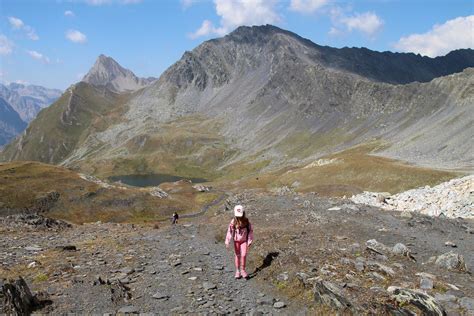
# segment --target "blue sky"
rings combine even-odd
[[[349,1],[327,0],[96,0],[0,0],[0,81],[5,82],[22,82],[63,89],[76,82],[88,71],[99,54],[111,56],[123,66],[130,69],[140,77],[159,76],[164,70],[181,57],[185,50],[191,50],[205,40],[225,35],[239,25],[257,25],[269,23],[294,32],[318,44],[336,47],[364,47],[380,51],[414,52],[433,57],[443,55],[455,48],[474,48],[474,0],[367,0]]]

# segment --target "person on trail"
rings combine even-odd
[[[177,212],[174,212],[172,218],[172,224],[177,224],[178,222],[179,216]]]
[[[235,258],[234,257],[236,270],[235,277],[237,279],[242,277],[246,279],[248,278],[248,274],[245,270],[246,264],[246,260],[248,249],[251,245],[253,241],[253,228],[247,217],[245,216],[245,212],[242,205],[236,205],[234,208],[234,217],[229,224],[225,241],[226,248],[228,249],[230,245],[230,241],[232,240],[234,244]]]

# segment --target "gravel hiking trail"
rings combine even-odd
[[[210,239],[205,223],[196,221],[155,229],[128,224],[94,223],[74,226],[61,232],[40,231],[21,236],[6,233],[4,243],[16,246],[9,249],[17,249],[14,257],[10,256],[11,263],[25,266],[34,261],[38,266],[27,269],[32,276],[25,278],[34,292],[43,291],[51,301],[51,305],[37,312],[59,314],[80,314],[115,313],[124,314],[147,313],[163,315],[192,314],[249,314],[253,315],[268,314],[304,314],[304,310],[278,298],[271,286],[265,287],[254,278],[234,280],[233,253],[226,249],[223,243]],[[47,265],[48,269],[43,280],[33,278]],[[59,250],[65,245],[75,245],[78,250],[72,251]],[[34,244],[34,250],[25,250],[27,244]],[[251,273],[256,268],[251,266],[247,271]]]

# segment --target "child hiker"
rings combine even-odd
[[[230,242],[232,240],[234,245],[235,255],[235,267],[236,269],[235,278],[238,279],[242,277],[244,278],[248,278],[248,274],[245,270],[246,264],[246,258],[248,249],[253,241],[253,229],[249,221],[246,217],[242,205],[236,205],[234,208],[234,217],[231,221],[228,228],[225,243],[226,247],[229,248]]]

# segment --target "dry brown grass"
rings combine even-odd
[[[5,210],[10,209],[11,213],[34,207],[38,197],[53,191],[60,193],[60,198],[48,212],[48,216],[61,219],[75,223],[79,223],[100,221],[105,222],[133,222],[137,223],[148,222],[169,218],[173,212],[188,213],[196,212],[205,204],[215,198],[215,193],[200,193],[192,188],[192,184],[185,182],[181,182],[177,184],[168,184],[164,187],[172,192],[170,198],[162,199],[151,196],[146,189],[128,187],[124,189],[118,188],[104,188],[94,183],[81,179],[76,172],[60,167],[36,162],[13,162],[0,165],[0,206]]]
[[[451,179],[464,175],[458,172],[432,169],[414,166],[401,161],[376,156],[371,154],[385,145],[375,142],[362,145],[334,154],[322,157],[321,159],[334,161],[330,164],[309,166],[310,165],[291,166],[280,169],[245,177],[236,182],[222,181],[222,186],[232,190],[238,190],[248,188],[259,188],[267,190],[284,186],[292,187],[295,183],[294,190],[298,192],[315,192],[324,196],[349,196],[365,191],[388,192],[392,194],[422,186],[428,185],[432,186]]]

